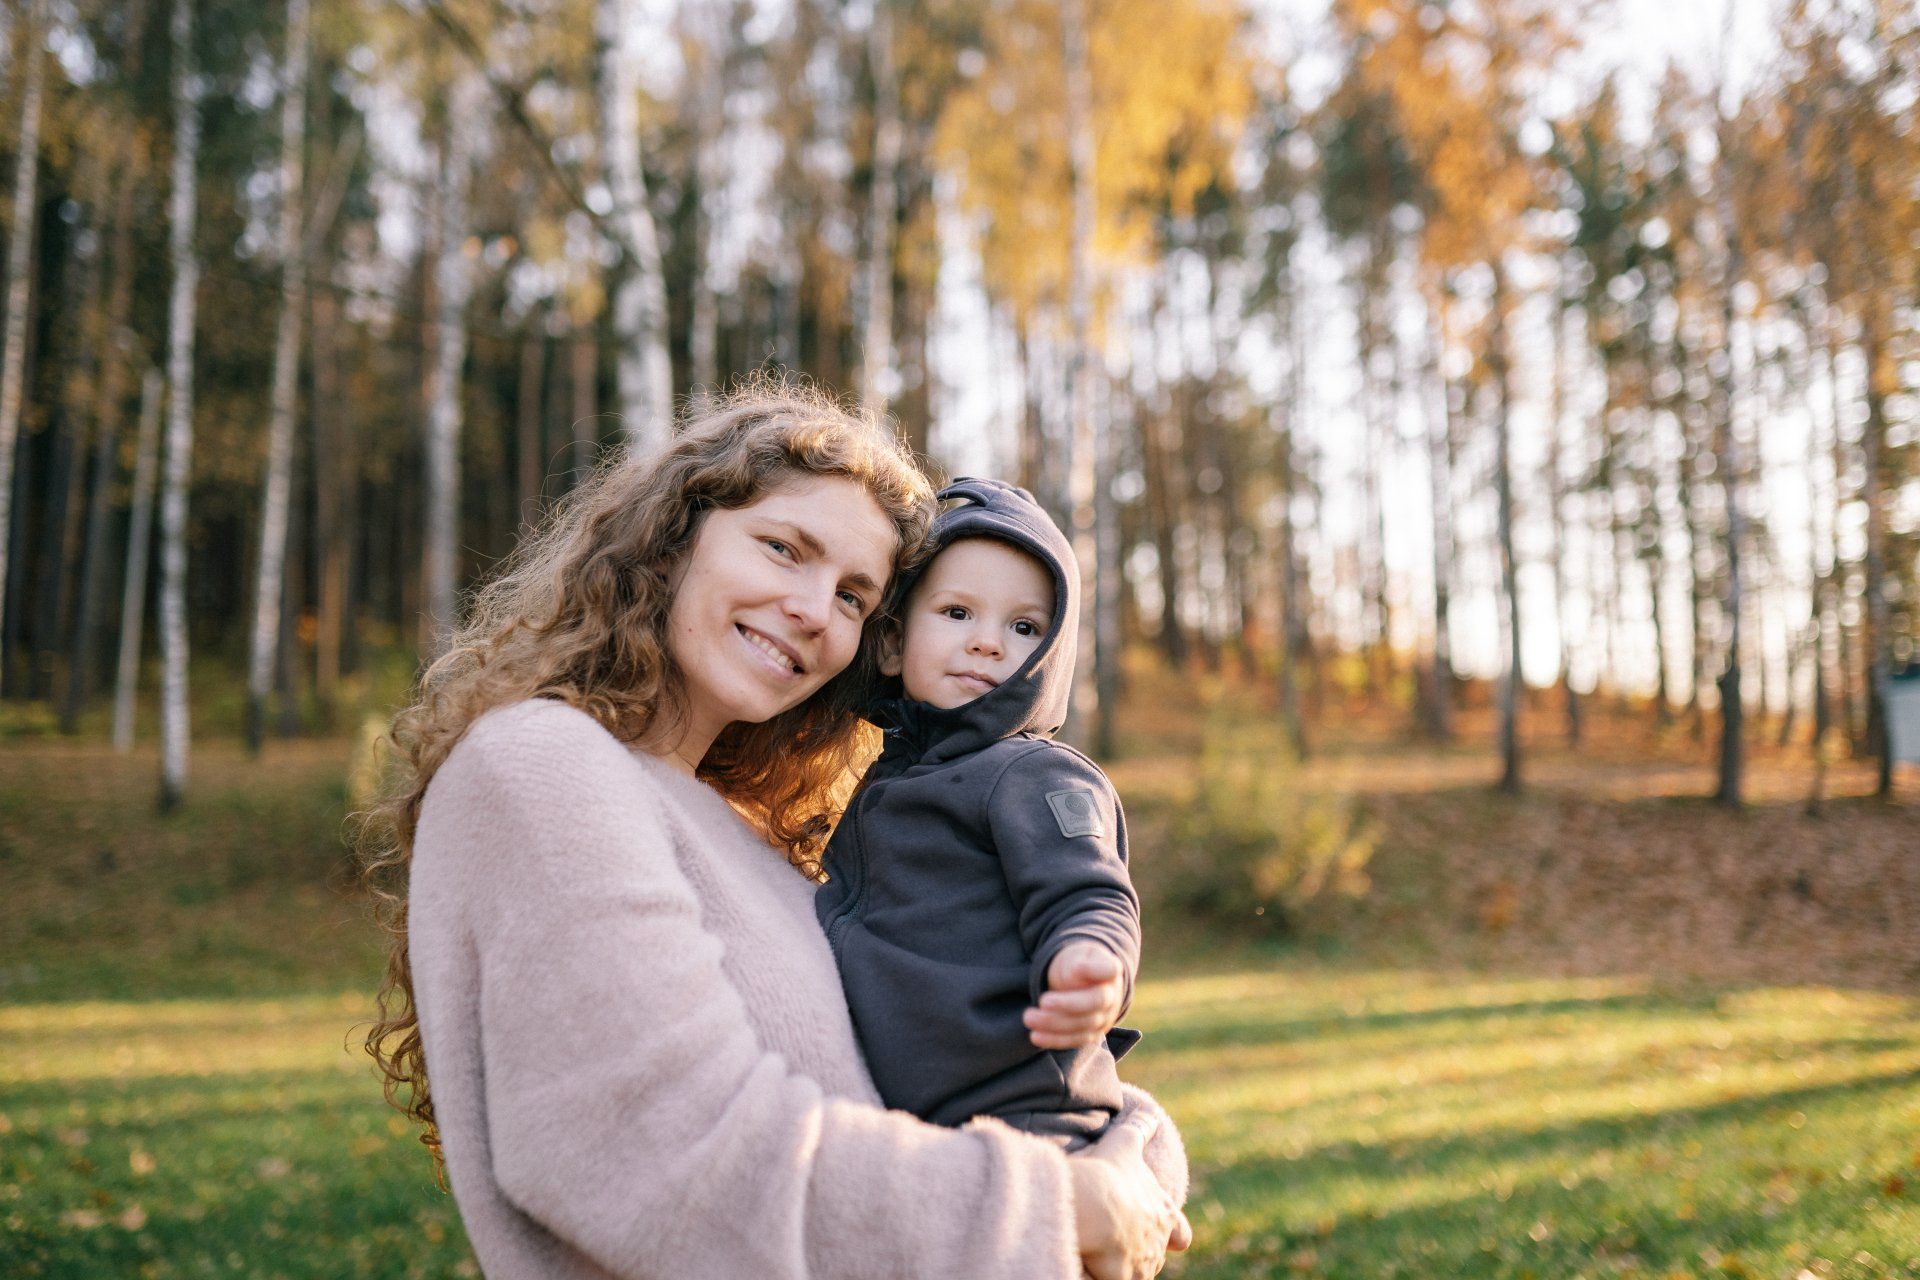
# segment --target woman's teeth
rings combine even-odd
[[[800,669],[776,646],[759,635],[742,629],[742,634],[781,668],[791,673],[798,674]]]

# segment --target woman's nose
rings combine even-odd
[[[831,614],[834,590],[830,587],[819,589],[808,587],[797,588],[787,596],[785,607],[788,614],[797,624],[814,631],[824,629]]]

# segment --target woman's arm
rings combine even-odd
[[[701,925],[701,902],[676,863],[645,775],[617,742],[584,715],[559,707],[513,720],[510,733],[489,736],[484,720],[441,769],[427,797],[416,854],[416,877],[438,875],[462,902],[478,981],[488,1170],[507,1201],[617,1276],[888,1277],[929,1274],[1026,1280],[1077,1274],[1072,1191],[1064,1156],[996,1125],[955,1132],[825,1094],[756,1041],[740,996],[721,969],[721,942]]]

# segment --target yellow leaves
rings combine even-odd
[[[1205,187],[1223,178],[1253,97],[1250,63],[1237,44],[1242,12],[1223,0],[1106,0],[1088,6],[1096,159],[1095,258],[1111,263],[1139,260],[1150,249],[1151,215],[1162,207],[1184,215]],[[1023,316],[1065,302],[1071,213],[1066,96],[1058,0],[1011,0],[990,25],[992,44],[978,73],[949,99],[938,126],[935,151],[961,178],[965,201],[981,215],[982,250],[988,283]]]

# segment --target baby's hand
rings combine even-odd
[[[1050,961],[1047,976],[1047,988],[1038,1005],[1027,1008],[1023,1017],[1033,1043],[1041,1049],[1065,1049],[1097,1044],[1116,1023],[1124,1010],[1124,975],[1121,963],[1108,949],[1090,940],[1067,943]]]

